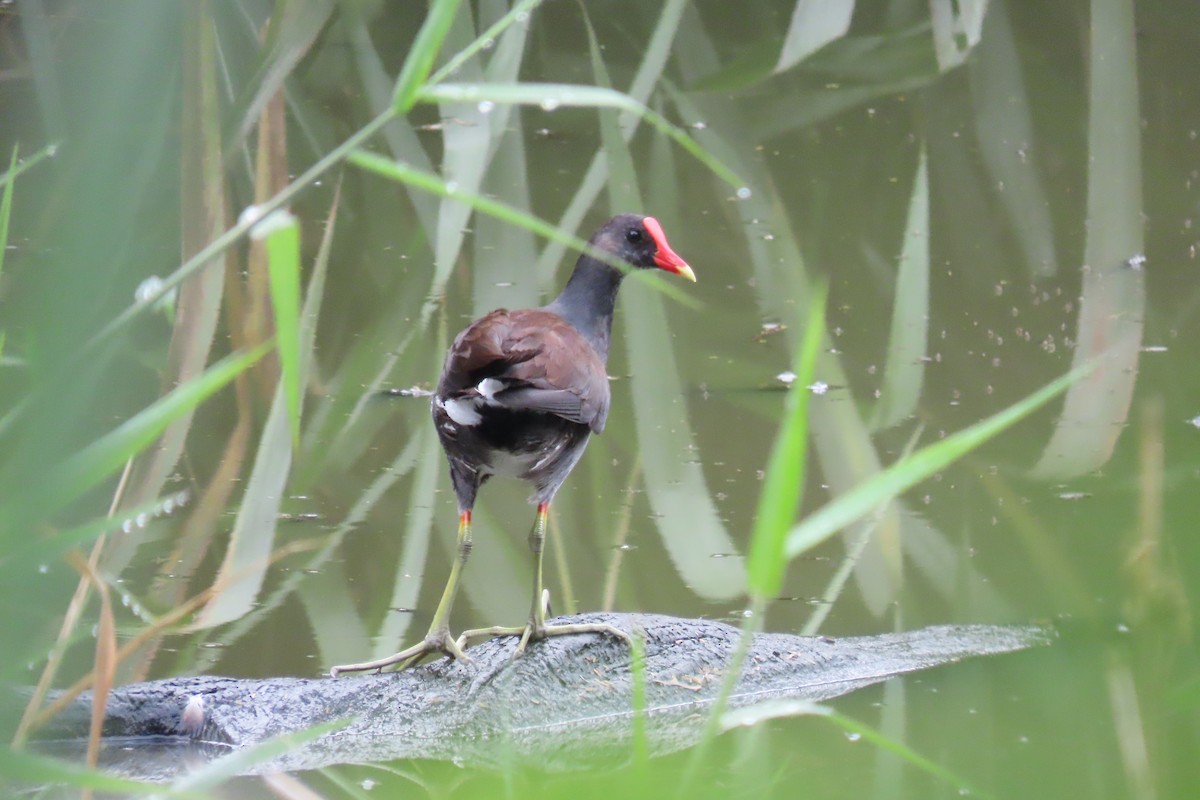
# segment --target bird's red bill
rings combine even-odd
[[[693,282],[697,281],[694,273],[688,264],[672,250],[659,222],[654,217],[644,217],[643,224],[647,232],[655,243],[657,251],[654,257],[655,264],[661,269],[681,276]]]

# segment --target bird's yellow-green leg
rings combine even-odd
[[[601,623],[560,625],[547,626],[545,622],[546,601],[543,597],[543,585],[542,570],[544,545],[549,513],[549,502],[538,503],[534,524],[529,536],[528,542],[534,557],[533,588],[530,616],[527,625],[510,627],[499,626],[465,631],[458,639],[458,645],[465,648],[472,639],[483,639],[504,636],[519,636],[520,640],[513,657],[518,658],[523,654],[529,642],[551,636],[584,633],[602,633],[610,635],[629,643],[629,636],[623,631],[611,625]]]
[[[385,667],[398,664],[400,669],[405,669],[416,664],[426,656],[440,653],[465,662],[470,661],[449,630],[449,619],[457,592],[461,572],[472,550],[471,510],[460,512],[456,546],[456,557],[440,601],[425,637],[421,642],[386,658],[355,664],[335,666],[331,670],[332,677],[344,672],[375,670],[380,670]]]

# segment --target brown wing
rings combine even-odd
[[[479,383],[490,377],[499,382],[500,388],[489,396],[487,404],[512,409],[548,413],[589,426],[597,433],[603,429],[609,406],[610,393],[604,364],[590,344],[576,329],[556,314],[539,309],[508,312],[502,309],[488,314],[460,333],[449,352],[439,384],[438,395],[444,397],[479,395]]]
[[[437,394],[441,396],[453,396],[475,388],[483,378],[499,376],[518,362],[511,354],[509,344],[513,328],[513,315],[520,313],[499,309],[488,314],[473,323],[458,334],[447,354],[442,373],[440,377]]]

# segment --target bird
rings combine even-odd
[[[513,658],[523,654],[530,642],[550,636],[587,633],[606,634],[628,642],[626,633],[608,624],[547,624],[542,577],[542,556],[551,501],[584,452],[591,435],[604,431],[611,398],[606,368],[616,297],[627,268],[615,266],[621,262],[638,269],[661,269],[695,283],[695,272],[670,246],[659,222],[653,217],[627,213],[614,216],[593,234],[562,291],[552,302],[540,308],[492,311],[460,331],[449,350],[431,402],[432,419],[447,459],[458,510],[457,550],[446,585],[425,637],[414,645],[382,660],[333,667],[330,673],[375,670],[394,665],[403,670],[437,653],[469,663],[463,648],[473,640],[502,636],[520,637]],[[493,476],[515,477],[534,486],[530,501],[537,507],[528,542],[533,558],[532,600],[526,625],[468,630],[456,638],[450,634],[449,620],[462,573],[472,548],[472,514],[479,488]]]

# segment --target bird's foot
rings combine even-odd
[[[473,641],[508,636],[521,637],[513,656],[514,660],[522,656],[530,642],[554,636],[592,633],[609,635],[622,641],[629,645],[632,641],[627,633],[611,625],[602,623],[549,625],[531,619],[525,626],[496,626],[464,631],[458,639],[457,645],[464,649]]]
[[[335,677],[342,673],[374,670],[379,673],[385,667],[399,664],[398,671],[403,670],[413,666],[428,656],[441,654],[464,663],[470,663],[470,658],[464,653],[461,644],[462,638],[457,640],[451,636],[449,630],[443,628],[439,630],[430,630],[422,641],[391,656],[373,661],[331,667],[330,676]]]

